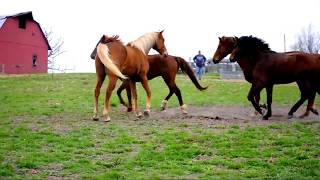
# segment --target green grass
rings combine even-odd
[[[249,178],[262,179],[320,179],[320,162],[319,158],[320,150],[320,121],[295,121],[283,123],[269,123],[265,124],[243,123],[234,122],[229,124],[219,123],[209,127],[204,127],[199,120],[199,124],[181,120],[164,120],[152,118],[135,121],[134,115],[121,112],[116,96],[112,95],[111,104],[111,122],[107,124],[102,122],[95,122],[91,120],[93,106],[93,91],[95,80],[95,74],[57,74],[52,77],[48,75],[35,75],[19,77],[5,77],[0,79],[0,179],[43,179],[51,177],[73,179],[245,179]],[[214,76],[205,78],[201,83],[210,87],[207,91],[199,92],[185,76],[179,75],[177,79],[177,83],[182,92],[184,100],[188,105],[198,106],[211,105],[234,105],[249,106],[246,96],[250,86],[245,82],[220,81]],[[300,97],[296,85],[286,85],[276,86],[274,90],[274,104],[281,106],[290,106]],[[167,95],[168,91],[162,79],[158,78],[150,82],[153,92],[152,101],[153,107],[157,108],[163,98]],[[145,95],[139,84],[139,105],[143,107],[145,100]],[[175,96],[170,99],[170,107],[179,106]],[[100,99],[100,109],[102,109],[105,88],[104,84]],[[317,97],[316,104],[320,104]]]

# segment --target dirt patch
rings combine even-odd
[[[227,106],[206,106],[200,107],[188,106],[188,114],[183,115],[179,108],[170,108],[164,111],[154,110],[151,114],[151,118],[156,119],[160,121],[182,121],[190,123],[199,123],[205,126],[210,126],[214,124],[220,123],[225,124],[237,124],[248,123],[259,124],[282,123],[286,123],[298,121],[307,121],[320,120],[320,116],[314,114],[310,114],[309,117],[302,119],[298,117],[303,114],[305,110],[303,106],[295,113],[295,117],[289,120],[287,114],[289,111],[289,107],[280,107],[274,106],[273,108],[272,117],[267,120],[262,120],[261,116],[255,114],[253,108],[244,106],[225,105]]]

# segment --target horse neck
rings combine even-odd
[[[140,50],[141,51],[146,55],[148,54],[150,50],[154,45],[156,41],[156,34],[154,33],[151,33],[147,34],[138,38],[138,39],[129,43],[129,45],[133,46]]]
[[[237,62],[241,68],[244,74],[246,80],[250,82],[251,82],[252,78],[252,73],[256,64],[257,63],[253,63],[251,59],[248,57],[243,57],[245,58],[240,58]]]

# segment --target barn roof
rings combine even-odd
[[[30,20],[35,22],[38,26],[40,29],[42,33],[41,33],[48,47],[48,50],[51,50],[51,48],[47,39],[44,34],[40,25],[36,20],[34,20],[32,13],[32,11],[26,11],[28,12],[24,12],[8,15],[6,15],[0,16],[0,29],[4,23],[6,20],[6,19],[10,18],[23,17]]]

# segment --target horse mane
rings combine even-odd
[[[110,37],[106,35],[102,35],[102,36],[96,45],[90,56],[91,59],[95,60],[95,57],[97,53],[97,47],[99,43],[106,44],[112,42],[118,42],[122,43],[122,41],[120,40],[118,35],[114,35],[111,37]]]
[[[104,35],[100,38],[100,42],[99,40],[98,45],[99,43],[106,44],[112,42],[121,42],[122,44],[121,40],[120,40],[118,35],[113,35],[112,37],[106,36],[108,35]]]
[[[260,51],[273,52],[270,48],[268,44],[263,40],[256,37],[250,36],[243,36],[239,38],[237,42],[237,46],[241,49],[241,51],[249,52],[250,53]]]
[[[128,46],[131,46],[136,48],[143,52],[143,53],[147,55],[152,47],[155,43],[158,37],[158,32],[150,32],[152,33],[148,33],[141,36],[137,39],[133,41],[128,43]]]

